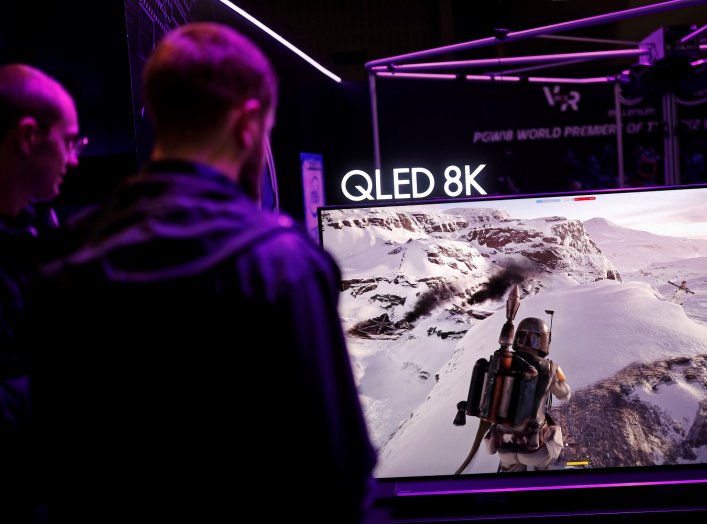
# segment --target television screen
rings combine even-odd
[[[482,444],[470,464],[458,472],[470,451],[482,419],[466,413],[466,425],[454,425],[458,402],[468,400],[474,365],[482,359],[490,360],[499,346],[509,298],[517,291],[520,301],[512,324],[515,330],[525,318],[541,319],[550,329],[548,358],[559,365],[573,393],[567,401],[555,399],[547,411],[562,433],[562,448],[549,470],[590,469],[596,472],[632,468],[707,464],[707,187],[686,187],[425,202],[377,204],[372,207],[328,207],[318,210],[322,246],[334,256],[342,269],[342,291],[339,305],[357,385],[371,437],[379,453],[377,479],[407,479],[444,477],[462,473],[465,478],[499,473],[499,457]]]

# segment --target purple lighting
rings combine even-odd
[[[408,492],[403,489],[397,490],[396,494],[399,496],[413,496],[436,495],[484,493],[506,492],[535,491],[604,488],[629,487],[667,485],[702,484],[707,483],[707,479],[687,479],[683,480],[663,481],[645,481],[589,484],[567,485],[527,486],[504,488],[494,488],[460,489],[445,491],[426,491],[412,490]]]
[[[705,25],[700,28],[685,36],[679,41],[682,43],[684,43],[698,36],[704,32],[707,31],[707,25]]]
[[[321,72],[338,83],[342,82],[341,78],[330,71],[310,57],[305,53],[267,26],[245,11],[228,0],[217,0],[221,3],[243,17],[277,41],[286,47]]]
[[[649,54],[649,51],[645,49],[628,49],[626,50],[615,50],[561,54],[549,55],[535,55],[515,57],[442,62],[407,64],[395,65],[393,69],[406,71],[413,70],[419,71],[463,67],[482,67],[518,64],[546,62],[556,62],[580,60],[640,56]],[[386,66],[377,66],[370,69],[373,71],[384,71],[388,69]]]
[[[467,75],[464,77],[468,80],[491,81],[514,82],[519,82],[522,78],[515,76],[488,75]]]
[[[576,29],[609,22],[622,20],[642,15],[656,13],[689,6],[705,4],[707,0],[673,0],[666,2],[644,6],[606,14],[515,32],[510,32],[501,39],[494,36],[468,42],[450,45],[376,60],[367,63],[366,68],[371,69],[375,67],[401,62],[428,58],[434,56],[515,41],[535,36]]]
[[[615,79],[612,77],[601,77],[579,78],[546,77],[528,77],[527,80],[534,83],[579,84],[607,83]]]
[[[431,79],[452,80],[457,78],[457,75],[453,74],[444,74],[426,73],[384,72],[377,72],[376,75],[381,77],[398,78],[408,78],[427,79]]]
[[[607,83],[616,79],[612,77],[567,78],[559,77],[528,77],[524,80],[535,83],[574,84],[586,84]],[[459,77],[453,74],[417,73],[393,72],[377,72],[376,76],[388,78],[398,78],[444,80],[453,80]],[[488,75],[464,75],[465,80],[478,81],[519,82],[524,79],[517,76],[486,74]],[[694,64],[701,63],[704,61],[699,61]]]

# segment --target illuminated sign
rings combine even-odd
[[[435,178],[429,170],[419,167],[393,169],[393,193],[383,193],[381,182],[381,169],[375,169],[373,179],[366,171],[355,169],[346,173],[341,182],[341,189],[345,197],[351,201],[356,202],[367,200],[417,199],[429,196],[435,188]],[[444,171],[444,191],[448,197],[471,196],[475,192],[481,195],[488,194],[475,179],[484,168],[486,164],[481,164],[472,172],[470,165],[466,165],[461,168],[454,165],[448,166]]]

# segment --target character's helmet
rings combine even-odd
[[[549,330],[547,324],[541,319],[533,317],[529,317],[522,320],[518,326],[514,339],[513,348],[517,350],[523,349],[532,350],[542,355],[547,355],[549,352]]]

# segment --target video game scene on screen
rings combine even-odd
[[[622,191],[583,196],[523,197],[320,210],[321,243],[340,263],[343,281],[340,310],[347,333],[350,354],[369,429],[379,453],[376,477],[393,478],[550,469],[605,468],[707,463],[707,206],[707,187]]]

